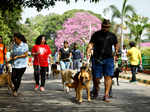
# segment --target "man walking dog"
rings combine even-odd
[[[105,19],[104,18],[102,25],[102,29],[98,31],[93,34],[89,43],[87,47],[87,57],[88,59],[91,54],[92,49],[93,50],[92,61],[93,80],[94,88],[93,94],[95,98],[98,96],[99,88],[100,79],[104,76],[104,79],[105,91],[103,100],[107,102],[109,102],[109,99],[108,101],[110,87],[112,83],[112,78],[114,71],[114,60],[113,56],[112,47],[114,45],[116,54],[118,52],[117,47],[117,42],[118,44],[117,37],[111,32],[109,32],[110,26],[110,21]]]

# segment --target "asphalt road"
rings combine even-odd
[[[62,86],[61,81],[60,79],[50,79],[46,81],[46,91],[42,92],[38,91],[34,91],[34,83],[33,78],[32,69],[28,69],[24,75],[22,81],[21,88],[20,86],[19,93],[20,93],[18,97],[14,97],[8,94],[8,91],[6,87],[1,87],[0,90],[0,112],[150,112],[150,86],[148,85],[137,83],[131,84],[128,80],[120,79],[120,86],[117,86],[116,83],[113,85],[113,98],[112,98],[110,103],[103,102],[102,99],[104,92],[104,88],[103,79],[101,82],[101,86],[100,84],[101,89],[99,93],[99,97],[95,100],[93,100],[89,103],[87,100],[85,90],[83,93],[83,97],[84,99],[82,104],[77,104],[74,100],[75,93],[73,89],[69,94],[66,94],[63,90]]]

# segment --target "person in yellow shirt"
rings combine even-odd
[[[3,39],[1,35],[0,38],[0,74],[4,73],[3,72],[4,67],[4,63],[6,60],[6,53],[7,51],[5,45],[3,43]]]
[[[129,44],[131,48],[127,51],[127,55],[129,58],[131,66],[132,80],[131,78],[130,82],[135,82],[136,80],[136,70],[139,64],[139,61],[142,66],[142,62],[141,53],[140,51],[137,47],[136,49],[136,45],[135,42],[130,42]]]

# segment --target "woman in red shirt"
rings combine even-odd
[[[50,47],[46,44],[46,40],[44,35],[40,35],[36,40],[35,44],[32,49],[32,54],[34,57],[33,65],[34,67],[34,75],[36,84],[35,85],[35,90],[38,90],[39,86],[39,77],[41,74],[41,80],[40,91],[44,91],[45,89],[44,90],[45,82],[45,78],[48,65],[48,59],[51,53]]]

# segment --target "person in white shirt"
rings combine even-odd
[[[123,45],[123,49],[121,54],[122,66],[122,72],[123,70],[126,74],[127,72],[128,63],[127,52],[126,45]]]

